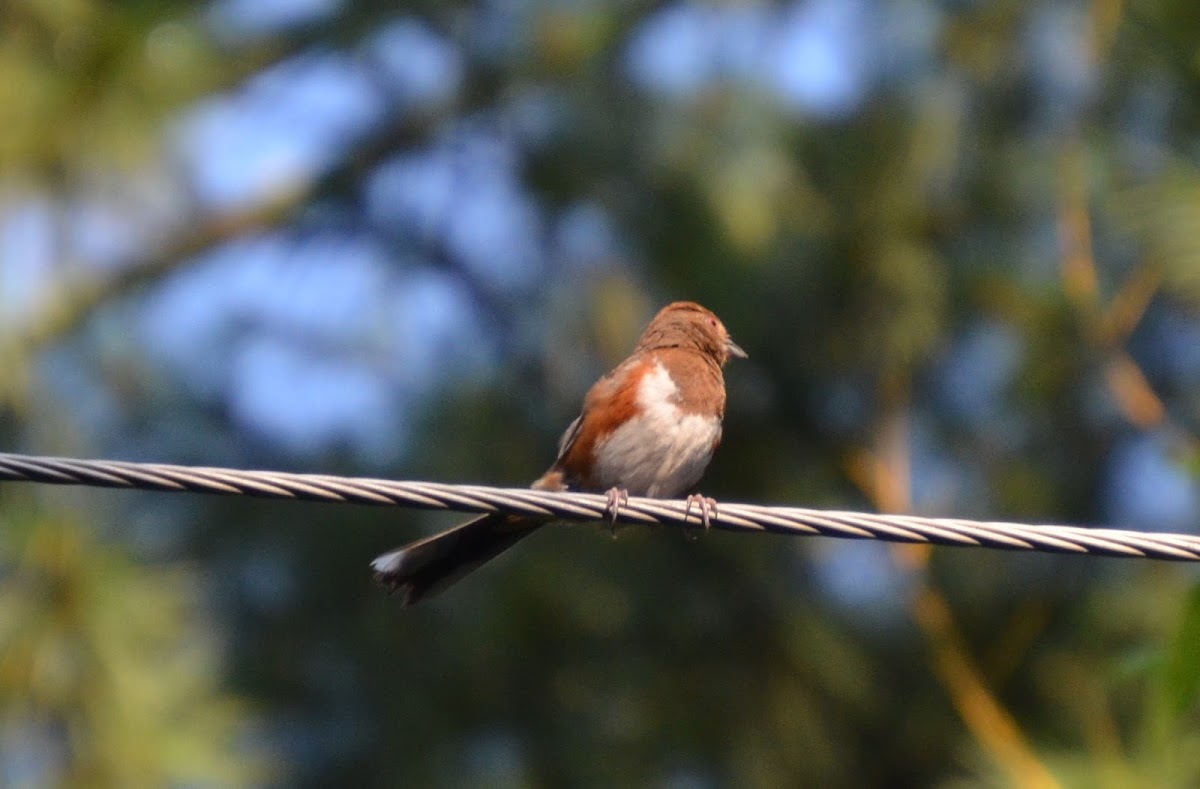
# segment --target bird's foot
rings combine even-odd
[[[697,507],[699,514],[699,518],[706,532],[711,529],[711,518],[717,516],[718,512],[718,505],[715,499],[698,493],[687,496],[684,515],[685,524],[689,517],[693,506]]]
[[[607,503],[605,509],[605,519],[608,524],[610,532],[615,539],[616,534],[617,518],[621,507],[628,504],[629,496],[628,492],[625,488],[613,487],[607,491]]]

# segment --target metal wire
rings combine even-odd
[[[480,512],[499,511],[555,520],[604,521],[608,499],[604,495],[465,485],[128,462],[45,457],[0,453],[0,481],[19,481],[298,500]],[[1188,534],[1139,532],[1106,528],[973,521],[953,518],[934,518],[720,502],[710,526],[731,531],[778,533],[1041,552],[1200,562],[1200,537]],[[697,508],[680,501],[632,497],[619,509],[618,522],[702,528]]]

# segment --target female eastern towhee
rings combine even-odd
[[[694,302],[675,302],[662,309],[648,325],[631,356],[598,381],[586,395],[581,413],[563,433],[555,463],[531,488],[545,490],[608,491],[610,517],[629,495],[670,498],[691,490],[699,481],[720,440],[726,399],[722,368],[731,356],[746,358],[715,314]],[[406,606],[442,590],[538,529],[545,521],[498,513],[488,514],[376,558],[372,563],[377,580],[391,591],[400,593]],[[694,495],[687,501],[699,504],[702,519],[707,524],[713,501]]]

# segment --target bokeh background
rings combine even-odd
[[[630,2],[507,0],[395,3],[360,0],[10,0],[0,5],[0,448],[34,453],[516,485],[540,475],[590,382],[624,356],[657,307],[683,297],[714,308],[752,358],[730,365],[727,435],[703,486],[718,499],[1195,532],[1200,501],[1196,431],[1200,418],[1200,10],[1194,0]],[[446,514],[7,484],[0,489],[0,784],[7,786],[665,786],[1194,786],[1200,783],[1200,600],[1191,566],[724,534],[550,528],[433,603],[405,612],[371,585],[366,563],[378,552],[456,520]]]

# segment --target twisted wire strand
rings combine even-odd
[[[328,502],[475,512],[503,512],[555,520],[598,521],[606,519],[607,496],[595,494],[306,474],[102,460],[87,460],[0,453],[0,481],[17,481]],[[1200,562],[1200,537],[1188,534],[1139,532],[1119,529],[938,518],[721,502],[710,520],[712,527],[731,531],[775,533],[1055,553]],[[632,497],[619,509],[618,522],[634,524],[664,524],[692,528],[701,527],[699,511],[682,501]]]

